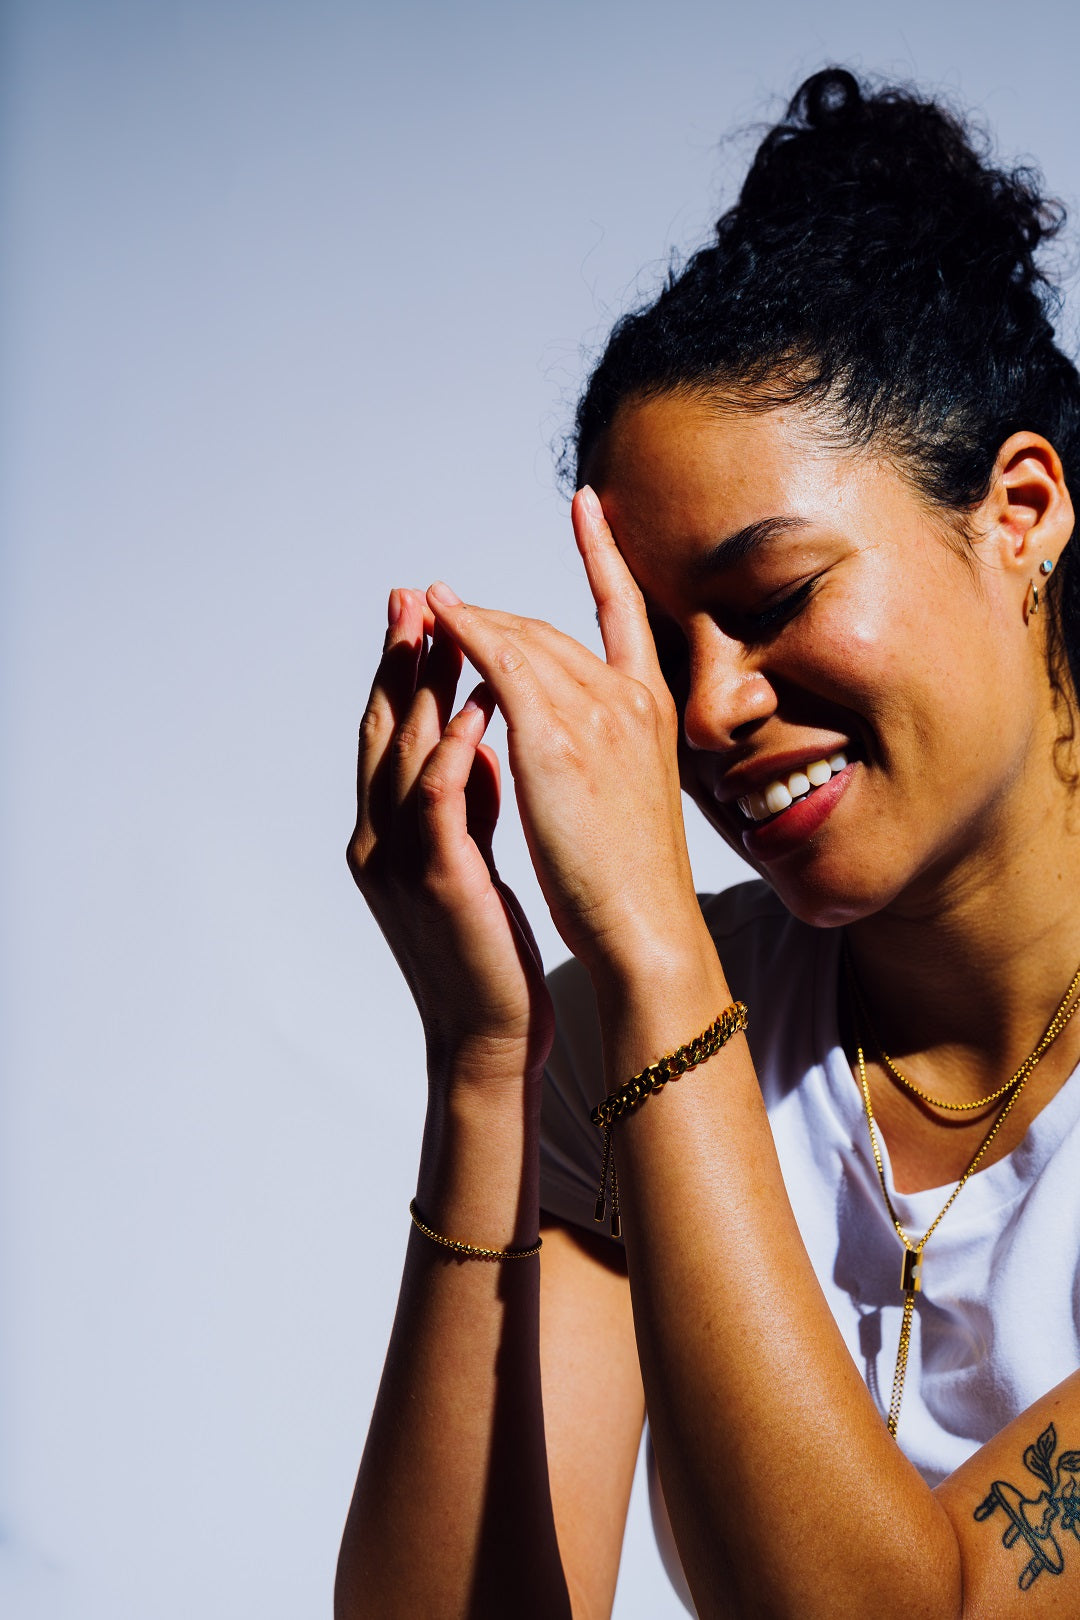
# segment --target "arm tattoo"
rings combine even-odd
[[[1080,1451],[1065,1451],[1053,1462],[1058,1439],[1052,1423],[1024,1453],[1024,1465],[1043,1487],[1035,1496],[1028,1496],[1009,1482],[996,1479],[987,1495],[974,1512],[974,1518],[981,1523],[1000,1507],[1009,1521],[1002,1535],[1002,1544],[1009,1549],[1022,1540],[1032,1555],[1017,1579],[1020,1590],[1028,1590],[1042,1572],[1060,1575],[1064,1568],[1064,1552],[1054,1533],[1055,1522],[1059,1533],[1070,1532],[1080,1541]]]

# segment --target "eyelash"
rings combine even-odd
[[[811,594],[820,576],[815,576],[800,585],[779,601],[757,614],[743,613],[738,616],[742,632],[741,639],[748,642],[764,640],[798,612]],[[660,661],[666,675],[674,679],[686,663],[687,651],[685,639],[669,622],[650,614],[650,622]]]
[[[785,597],[760,613],[745,615],[745,622],[755,637],[762,637],[794,616],[809,596],[817,582],[816,577],[803,583]]]

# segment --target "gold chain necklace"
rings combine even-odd
[[[876,1049],[879,1059],[891,1078],[910,1093],[935,1109],[948,1112],[969,1112],[980,1111],[1003,1098],[1032,1070],[1060,1032],[1055,1026],[1057,1014],[1038,1045],[1011,1078],[993,1092],[971,1102],[953,1102],[931,1096],[902,1073],[884,1049],[876,1032],[859,985],[849,960],[848,969],[853,998],[858,1001],[859,1015]],[[1078,968],[1059,1006],[1059,1014],[1080,984],[1080,968]]]
[[[921,1264],[925,1246],[984,1157],[1021,1094],[1032,1072],[1080,1006],[1080,997],[1069,1003],[1080,984],[1079,967],[1039,1042],[1003,1087],[970,1107],[984,1106],[987,1102],[1008,1097],[951,1194],[920,1240],[912,1241],[897,1216],[886,1184],[883,1159],[876,1129],[861,1033],[856,1031],[858,1072],[872,1151],[884,1201],[896,1231],[904,1247],[900,1284],[905,1300],[887,1424],[890,1435],[896,1436],[907,1366],[916,1293],[921,1289]],[[865,1018],[866,1012],[849,956],[847,964],[853,1007]],[[873,1035],[878,1054],[890,1074],[899,1073]],[[928,1102],[935,1101],[909,1083],[907,1087]]]

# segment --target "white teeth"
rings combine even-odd
[[[773,782],[766,788],[764,796],[767,808],[771,814],[775,814],[789,807],[794,800],[785,782]]]
[[[761,792],[754,792],[739,798],[738,805],[744,816],[749,820],[757,822],[788,808],[796,799],[800,799],[812,790],[825,784],[835,774],[846,768],[848,762],[845,752],[838,752],[826,759],[819,759],[810,763],[802,770],[797,770],[785,779],[779,779],[771,783]]]

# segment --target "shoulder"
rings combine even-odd
[[[766,883],[754,879],[714,895],[701,897],[702,911],[734,995],[741,1000],[773,1002],[778,991],[787,989],[816,958],[822,931],[797,920]]]
[[[763,880],[750,880],[711,895],[699,895],[703,915],[715,940],[732,940],[741,935],[772,935],[795,921],[774,891]]]

